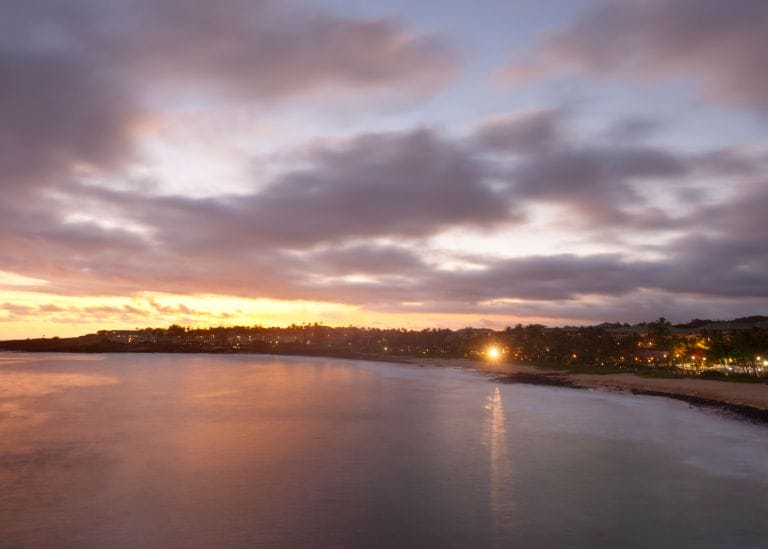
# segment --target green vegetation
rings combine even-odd
[[[580,373],[632,372],[655,377],[701,376],[714,379],[755,380],[768,379],[768,317],[753,317],[727,322],[695,320],[688,324],[673,326],[665,319],[636,325],[608,324],[584,327],[549,328],[539,325],[509,327],[500,331],[470,328],[458,330],[438,329],[415,330],[344,327],[335,328],[317,324],[292,325],[286,328],[243,326],[196,329],[175,325],[165,328],[148,328],[137,330],[102,331],[77,338],[21,340],[0,343],[0,349],[31,351],[106,352],[240,352],[337,356],[355,358],[397,359],[402,358],[462,358],[494,360],[540,365]]]

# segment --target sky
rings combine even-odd
[[[99,330],[156,326],[281,325],[310,322],[377,327],[503,327],[516,324],[576,325],[615,321],[725,319],[768,312],[768,70],[768,3],[763,0],[393,0],[389,2],[329,0],[0,0],[0,338],[68,336]]]

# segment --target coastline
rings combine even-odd
[[[759,423],[768,424],[768,384],[686,378],[648,378],[629,373],[593,374],[575,373],[529,365],[492,363],[462,359],[423,359],[416,358],[404,360],[409,364],[466,368],[497,375],[492,379],[497,382],[555,386],[577,389],[621,392],[630,394],[670,398],[686,402],[690,405],[715,410]]]
[[[699,379],[691,377],[669,378],[644,377],[631,373],[577,373],[541,366],[483,361],[465,358],[435,358],[396,356],[349,352],[331,353],[322,352],[314,353],[298,353],[279,353],[274,356],[298,356],[334,358],[407,364],[425,366],[463,368],[489,374],[494,382],[564,387],[576,389],[621,392],[629,394],[670,398],[686,402],[693,406],[714,410],[743,419],[768,425],[768,383],[747,383],[723,380]],[[76,349],[66,348],[24,349],[0,348],[1,352],[42,353],[104,353],[159,352],[143,350],[130,351],[93,348]],[[221,354],[221,351],[175,351],[159,351],[171,354]],[[247,352],[239,351],[225,354],[252,354]],[[270,353],[252,353],[261,355]]]

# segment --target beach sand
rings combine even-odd
[[[745,407],[768,412],[768,384],[688,378],[646,378],[629,373],[611,374],[591,374],[573,373],[527,365],[479,361],[467,359],[415,359],[405,360],[413,364],[467,368],[498,375],[504,377],[502,381],[522,383],[569,386],[575,388],[624,391],[642,394],[650,394],[680,399],[695,403],[713,405],[722,404],[734,407]]]
[[[624,374],[594,375],[590,374],[569,374],[567,378],[579,387],[667,393],[671,395],[683,395],[741,406],[747,406],[768,411],[768,384],[686,378],[645,378],[628,373]]]

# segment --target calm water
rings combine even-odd
[[[0,355],[0,545],[11,547],[429,547],[768,547],[768,429],[701,412],[671,400],[542,387],[494,384],[479,373],[448,369],[309,358],[195,355]]]

